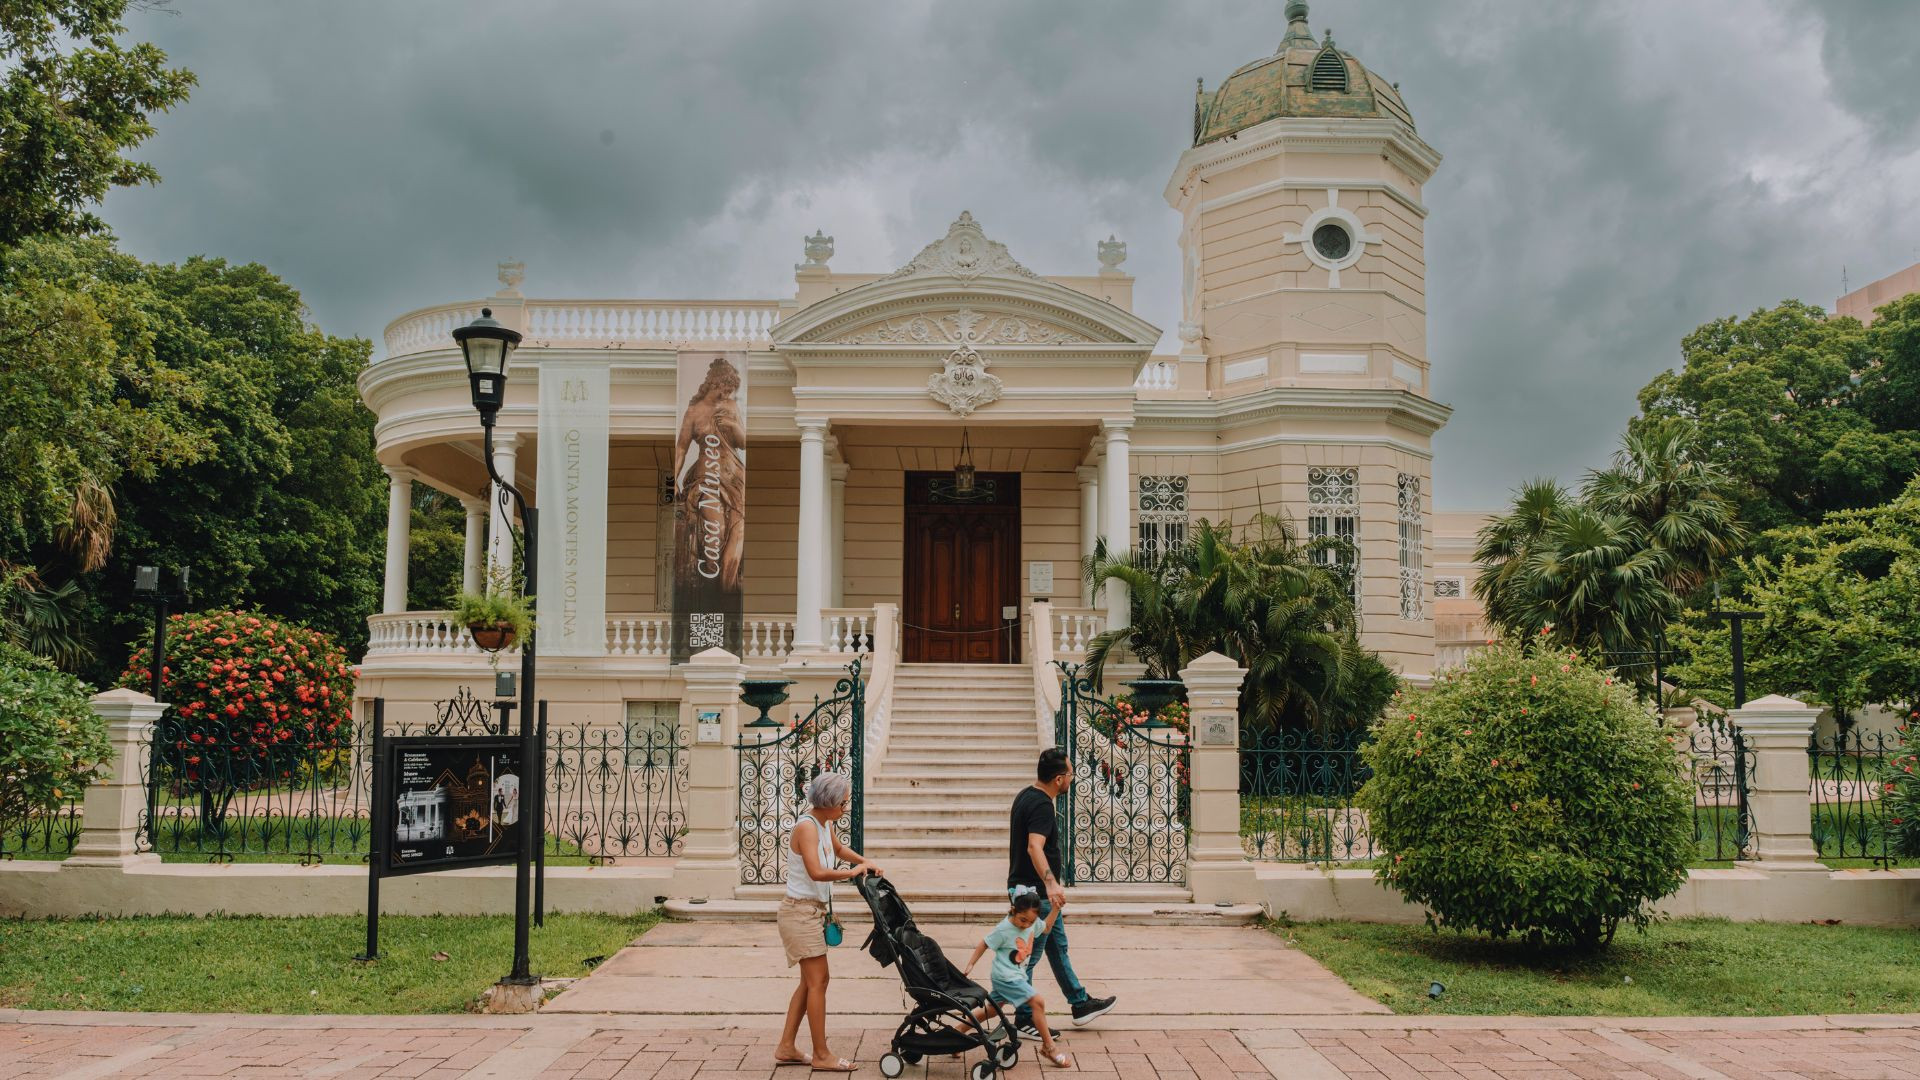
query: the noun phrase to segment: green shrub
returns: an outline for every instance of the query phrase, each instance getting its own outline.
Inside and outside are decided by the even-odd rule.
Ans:
[[[1369,811],[1376,848],[1385,852],[1377,877],[1427,909],[1432,926],[1589,947],[1610,941],[1621,919],[1645,929],[1653,902],[1679,889],[1692,851],[1690,789],[1682,777],[1676,747],[1624,685],[1573,655],[1541,645],[1534,649],[1492,648],[1474,655],[1465,667],[1442,674],[1431,688],[1401,696],[1362,754],[1374,773],[1355,801]]]
[[[106,725],[90,708],[87,688],[77,679],[55,669],[51,663],[0,640],[0,823],[16,824],[33,815],[54,813],[63,802],[78,799],[110,753]]]
[[[1883,781],[1888,846],[1892,853],[1904,857],[1920,856],[1920,709],[1915,709],[1898,729],[1899,742],[1897,752],[1888,765],[1887,779]]]

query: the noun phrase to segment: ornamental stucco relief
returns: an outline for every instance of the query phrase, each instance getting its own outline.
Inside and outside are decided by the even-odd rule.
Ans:
[[[963,211],[943,238],[927,246],[905,266],[880,280],[889,281],[920,276],[950,277],[969,282],[982,276],[1014,276],[1038,280],[1039,276],[1022,266],[1010,256],[1003,244],[988,240],[969,212]]]
[[[853,331],[841,340],[848,344],[941,344],[964,345],[1064,344],[1087,343],[1089,339],[1083,335],[1039,320],[1018,316],[983,314],[964,307],[952,313],[917,315],[897,320],[888,320]]]
[[[1002,381],[986,371],[988,360],[969,344],[963,344],[945,357],[942,371],[929,377],[928,384],[929,394],[956,414],[962,416],[970,415],[976,408],[1000,399],[1002,392]]]

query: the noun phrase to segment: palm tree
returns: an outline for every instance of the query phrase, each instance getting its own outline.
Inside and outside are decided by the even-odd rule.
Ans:
[[[1111,559],[1100,550],[1088,564],[1086,578],[1095,587],[1110,580],[1126,581],[1132,591],[1132,626],[1100,634],[1088,644],[1087,675],[1098,682],[1114,649],[1127,648],[1146,665],[1150,677],[1177,678],[1177,671],[1205,652],[1218,651],[1249,669],[1241,702],[1244,717],[1257,725],[1325,723],[1330,702],[1358,712],[1377,712],[1392,686],[1373,669],[1385,666],[1358,643],[1349,586],[1332,567],[1315,561],[1317,552],[1346,543],[1330,537],[1302,544],[1289,521],[1262,513],[1237,540],[1231,525],[1199,521],[1187,542],[1148,565],[1137,555]]]
[[[73,581],[49,588],[32,572],[23,568],[0,565],[0,636],[11,644],[49,660],[62,670],[72,672],[92,660],[92,651],[80,625],[78,609],[86,597]]]
[[[1586,501],[1601,511],[1627,515],[1645,527],[1648,542],[1672,556],[1664,577],[1667,587],[1683,599],[1717,576],[1720,567],[1744,546],[1748,532],[1737,517],[1736,483],[1721,466],[1697,453],[1695,439],[1683,425],[1669,422],[1626,434],[1608,469],[1588,473],[1583,492]]]
[[[1574,502],[1574,497],[1554,480],[1542,478],[1526,481],[1517,492],[1509,512],[1488,522],[1480,531],[1474,558],[1480,569],[1472,590],[1482,604],[1489,622],[1510,635],[1524,636],[1536,631],[1535,584],[1527,574],[1532,557],[1546,544],[1546,537],[1553,525]]]

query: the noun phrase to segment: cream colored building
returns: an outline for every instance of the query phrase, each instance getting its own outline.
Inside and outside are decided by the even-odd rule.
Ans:
[[[1041,274],[1019,262],[1020,241],[963,212],[904,267],[835,268],[830,236],[807,237],[790,295],[741,300],[527,299],[518,265],[503,266],[498,294],[402,314],[386,331],[386,350],[359,381],[393,485],[385,610],[375,617],[359,693],[385,696],[403,718],[486,676],[486,658],[441,613],[404,611],[410,485],[427,484],[468,504],[468,582],[479,581],[483,559],[509,559],[497,510],[490,510],[478,424],[452,330],[488,309],[526,336],[514,359],[495,458],[542,510],[544,543],[552,544],[561,511],[585,583],[604,579],[603,604],[583,604],[595,628],[558,649],[542,642],[541,694],[613,720],[681,697],[666,654],[673,512],[664,499],[674,435],[677,350],[741,350],[749,354],[745,662],[752,667],[818,675],[873,645],[872,671],[955,657],[1029,667],[1047,655],[1068,657],[1127,610],[1124,594],[1085,595],[1078,565],[1099,538],[1116,548],[1175,544],[1194,519],[1246,521],[1260,511],[1289,515],[1304,531],[1354,538],[1364,642],[1412,677],[1434,669],[1437,619],[1467,593],[1459,540],[1436,542],[1437,523],[1471,531],[1478,521],[1434,514],[1431,441],[1451,411],[1429,395],[1423,187],[1440,163],[1393,86],[1307,26],[1305,3],[1291,3],[1281,47],[1197,94],[1193,132],[1164,189],[1179,229],[1183,286],[1174,352],[1157,352],[1163,331],[1138,317],[1123,243],[1099,244],[1079,272]],[[607,388],[604,483],[557,500],[544,486],[540,390],[560,371]],[[959,459],[963,436],[994,505],[926,512]],[[541,589],[543,623],[553,623],[551,582]]]
[[[1876,309],[1911,293],[1920,292],[1920,263],[1915,264],[1846,294],[1835,301],[1834,314],[1858,318],[1863,323],[1874,322]]]

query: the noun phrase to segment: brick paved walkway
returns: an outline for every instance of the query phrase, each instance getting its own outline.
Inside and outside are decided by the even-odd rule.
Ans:
[[[1680,1080],[1763,1077],[1837,1078],[1920,1077],[1920,1016],[1713,1019],[1420,1018],[1377,1016],[1260,1016],[1230,1030],[1127,1028],[1124,1021],[1071,1032],[1065,1039],[1080,1072],[1116,1080],[1246,1078],[1302,1080],[1349,1077],[1388,1078],[1467,1077],[1521,1080],[1550,1076],[1661,1078]],[[25,1077],[88,1080],[113,1077],[460,1077],[685,1080],[804,1080],[809,1071],[770,1065],[773,1035],[767,1025],[698,1027],[643,1017],[542,1015],[534,1017],[262,1017],[0,1012],[0,1080]],[[861,1060],[860,1076],[874,1077],[891,1029],[842,1030],[836,1048]],[[907,1077],[953,1078],[965,1075],[958,1064],[944,1060],[908,1070]],[[1029,1053],[1011,1078],[1043,1076]]]

